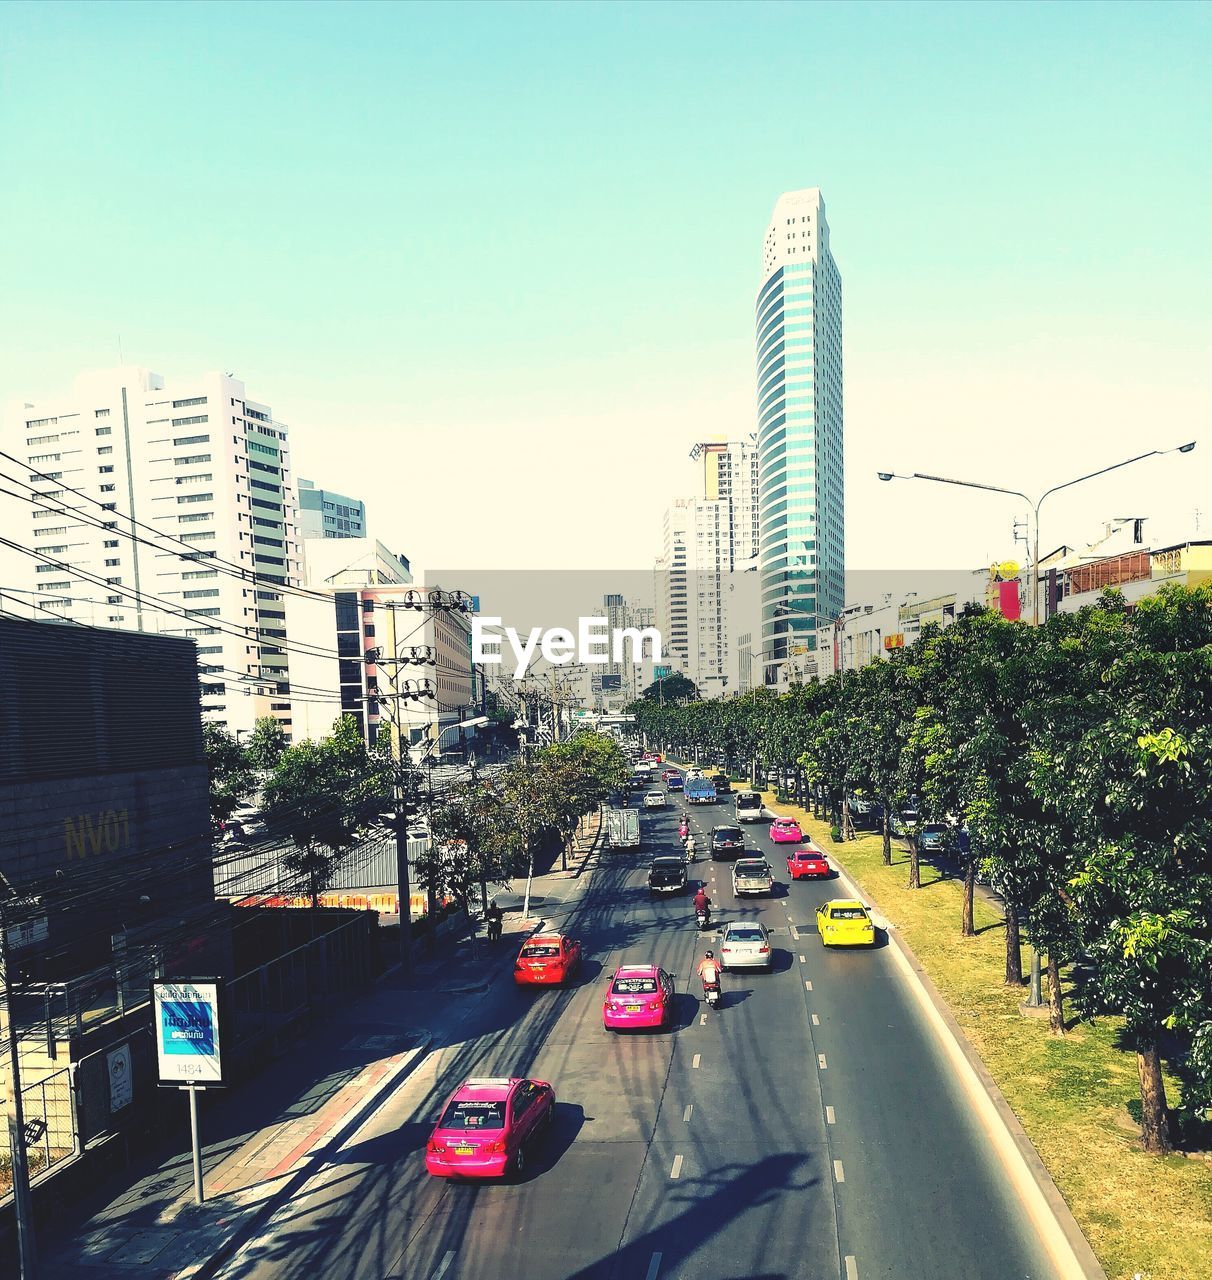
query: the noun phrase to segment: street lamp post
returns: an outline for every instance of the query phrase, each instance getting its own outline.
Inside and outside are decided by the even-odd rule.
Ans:
[[[886,482],[896,479],[917,479],[1005,494],[1022,498],[1032,509],[1032,581],[1031,598],[1032,624],[1037,627],[1040,621],[1039,548],[1040,544],[1039,515],[1042,504],[1052,494],[1151,457],[1175,453],[1189,454],[1195,447],[1195,440],[1179,446],[1146,452],[1048,488],[1035,501],[1026,493],[998,486],[915,472],[908,475],[884,471],[877,472],[878,478]],[[1043,1007],[1042,976],[1039,949],[1032,947],[1030,990],[1026,1005],[1033,1008]]]

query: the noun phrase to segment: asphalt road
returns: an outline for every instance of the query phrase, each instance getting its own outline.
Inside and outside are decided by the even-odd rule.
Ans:
[[[848,1280],[895,1276],[899,1280],[1050,1280],[1055,1274],[1033,1234],[885,947],[843,954],[823,951],[815,932],[814,905],[840,893],[834,882],[786,884],[785,861],[761,824],[744,827],[749,848],[766,852],[783,882],[773,898],[734,902],[728,865],[699,856],[691,874],[707,880],[720,920],[760,917],[774,933],[774,972],[728,974],[720,1010],[702,1005],[693,969],[708,942],[697,938],[689,896],[650,901],[644,883],[648,855],[677,849],[677,811],[644,816],[644,854],[607,854],[569,917],[568,930],[583,938],[588,958],[581,981],[566,991],[517,992],[505,975],[322,1173],[221,1273],[228,1280],[647,1280]],[[528,1074],[552,1081],[559,1100],[556,1124],[532,1154],[522,1183],[470,1185],[428,1178],[423,1146],[446,1094],[471,1074]],[[613,1037],[600,1024],[604,984],[619,962],[658,962],[673,973],[680,993],[674,1030]],[[693,809],[701,851],[711,824],[729,821],[728,805]]]

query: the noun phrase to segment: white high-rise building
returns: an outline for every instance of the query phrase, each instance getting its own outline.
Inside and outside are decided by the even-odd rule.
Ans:
[[[197,643],[204,717],[237,732],[249,731],[260,716],[274,716],[290,727],[289,672],[282,587],[298,583],[299,569],[287,431],[266,405],[247,398],[243,381],[217,372],[172,384],[145,368],[127,367],[80,375],[69,394],[45,403],[26,403],[9,414],[2,433],[6,451],[26,460],[32,470],[31,545],[37,556],[29,566],[36,617],[55,616],[99,626],[185,636]]]
[[[785,682],[791,659],[813,648],[818,628],[840,615],[844,605],[845,542],[844,537],[842,314],[841,278],[831,253],[824,204],[818,188],[785,193],[778,200],[764,240],[762,277],[756,303],[756,331],[761,603],[761,657],[765,684]]]

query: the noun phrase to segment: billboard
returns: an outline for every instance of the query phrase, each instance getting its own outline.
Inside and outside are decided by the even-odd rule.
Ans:
[[[219,1086],[223,1084],[219,1002],[220,982],[216,979],[181,979],[170,981],[157,981],[152,984],[152,1008],[159,1080],[160,1085]]]

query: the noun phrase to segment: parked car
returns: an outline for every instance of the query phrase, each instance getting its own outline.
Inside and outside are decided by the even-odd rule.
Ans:
[[[875,927],[867,909],[859,900],[847,899],[835,899],[823,903],[818,909],[816,915],[818,932],[824,946],[863,945],[873,945],[875,941]]]
[[[531,937],[523,944],[514,966],[514,980],[517,985],[561,985],[571,977],[581,962],[582,950],[580,941],[557,934],[539,934]]]
[[[426,1170],[434,1177],[486,1177],[519,1176],[524,1172],[526,1146],[551,1124],[556,1101],[553,1087],[545,1081],[522,1078],[489,1077],[468,1079],[450,1096],[426,1146]]]
[[[758,968],[769,970],[772,966],[773,958],[768,930],[759,920],[731,922],[724,929],[717,952],[722,967],[726,970],[745,968]]]
[[[942,823],[928,823],[921,824],[917,833],[917,840],[919,852],[941,853],[947,850],[951,843],[951,833],[949,827]]]
[[[710,854],[712,861],[739,858],[743,853],[745,848],[743,834],[738,826],[717,826],[712,829],[710,837]]]
[[[770,895],[773,891],[773,875],[770,867],[764,858],[739,858],[734,864],[732,872],[733,888],[734,895],[738,897],[745,895],[762,894]]]
[[[648,876],[648,886],[650,895],[664,895],[684,892],[687,883],[685,859],[681,856],[660,856],[653,859]]]

